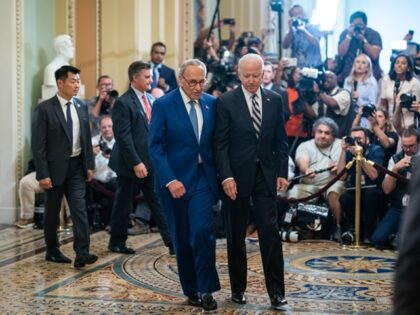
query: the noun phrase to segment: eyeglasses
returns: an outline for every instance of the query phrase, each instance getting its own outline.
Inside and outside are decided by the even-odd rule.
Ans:
[[[198,83],[201,87],[205,85],[207,81],[206,80],[206,79],[201,80],[199,81],[193,80],[189,81],[182,75],[181,75],[183,79],[184,79],[188,86],[192,88],[196,86]]]
[[[412,149],[416,147],[418,145],[416,144],[406,145],[402,144],[401,147],[404,149]]]

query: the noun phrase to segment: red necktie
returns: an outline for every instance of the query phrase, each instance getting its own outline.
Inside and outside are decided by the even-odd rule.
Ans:
[[[146,115],[148,122],[150,122],[151,116],[151,107],[145,94],[143,94],[142,97],[143,102],[145,110]]]

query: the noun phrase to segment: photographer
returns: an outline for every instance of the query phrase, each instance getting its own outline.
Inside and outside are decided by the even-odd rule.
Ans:
[[[353,122],[353,127],[358,126],[362,116],[367,118],[370,123],[369,134],[370,143],[378,145],[382,147],[384,151],[384,165],[387,165],[389,160],[393,154],[395,154],[399,138],[389,118],[389,114],[387,110],[383,107],[375,108],[373,104],[368,105],[363,107],[358,107],[358,113],[355,118]]]
[[[288,193],[288,198],[302,198],[314,194],[322,188],[334,178],[337,174],[337,166],[339,161],[341,150],[340,140],[335,137],[338,131],[338,125],[331,119],[326,117],[322,117],[315,121],[313,127],[314,137],[315,138],[301,143],[297,149],[295,162],[299,169],[301,174],[305,175],[298,184],[294,185]],[[332,238],[337,241],[341,241],[341,229],[340,225],[341,217],[341,208],[339,202],[339,196],[344,190],[344,183],[340,180],[332,185],[323,195],[329,206],[334,216],[335,222]],[[325,170],[318,173],[315,171]],[[318,200],[311,200],[312,203]]]
[[[318,111],[319,116],[324,116],[332,118],[340,128],[336,137],[341,138],[349,133],[354,116],[354,110],[349,110],[351,106],[351,96],[349,91],[339,88],[337,82],[337,76],[332,71],[325,71],[325,80],[322,86],[323,90],[321,90],[319,85],[315,82],[313,90],[317,94],[319,106]]]
[[[91,189],[88,195],[90,200],[88,207],[89,222],[94,225],[100,222],[93,222],[95,214],[92,208],[93,204],[102,205],[100,215],[102,223],[105,227],[108,225],[112,207],[113,197],[108,196],[103,192],[101,192],[95,182],[99,182],[103,187],[106,190],[113,194],[117,188],[117,174],[109,168],[108,164],[111,152],[115,142],[112,127],[113,127],[112,118],[108,115],[104,115],[99,119],[100,133],[92,138],[93,153],[95,157],[95,167],[93,177],[94,181],[91,185]]]
[[[418,128],[418,107],[415,101],[420,99],[420,81],[414,77],[413,70],[413,64],[412,60],[408,55],[400,54],[395,59],[391,65],[391,69],[388,75],[384,77],[381,87],[380,102],[381,105],[388,109],[395,128],[399,134],[410,125],[415,124]]]
[[[340,34],[338,49],[338,53],[342,60],[342,64],[337,75],[341,87],[344,81],[344,80],[349,74],[356,56],[363,53],[369,56],[372,62],[373,76],[379,81],[381,77],[381,69],[379,63],[379,58],[382,47],[382,40],[380,34],[371,28],[367,27],[367,15],[361,11],[356,11],[350,17],[350,26]]]
[[[372,244],[378,247],[388,247],[392,243],[391,236],[398,233],[403,208],[407,206],[409,200],[408,189],[408,183],[399,180],[392,176],[387,174],[384,179],[382,186],[384,193],[388,195],[390,204],[385,215],[379,223],[371,238]],[[403,131],[401,140],[402,142],[402,151],[401,151],[391,157],[388,166],[388,170],[398,174],[410,180],[413,171],[416,165],[419,151],[419,134],[412,126]]]
[[[283,40],[283,48],[287,49],[291,46],[291,56],[297,59],[299,67],[312,66],[318,66],[322,64],[319,42],[322,35],[320,31],[312,25],[308,23],[303,7],[299,5],[294,5],[289,11],[290,18],[288,22],[289,30]]]
[[[296,149],[299,144],[310,137],[311,129],[311,120],[317,116],[314,110],[303,97],[299,89],[299,85],[301,80],[301,69],[298,67],[291,67],[288,79],[288,86],[287,90],[288,98],[288,111],[290,115],[285,127],[290,150],[289,155],[294,158]]]
[[[94,136],[99,134],[99,117],[103,115],[111,115],[113,106],[115,101],[118,97],[118,92],[115,90],[113,90],[113,81],[111,77],[107,75],[103,75],[98,78],[97,83],[98,96],[94,97],[89,101],[87,102],[89,110],[89,117],[91,125],[91,134]]]
[[[357,145],[362,147],[364,159],[360,162],[362,171],[361,182],[362,187],[361,192],[361,228],[362,240],[368,240],[375,229],[376,220],[382,213],[381,209],[385,207],[383,203],[384,197],[382,190],[379,187],[381,177],[375,167],[366,161],[372,161],[377,164],[383,164],[384,154],[383,150],[380,146],[370,144],[367,130],[361,127],[353,127],[350,136],[342,139],[342,150],[338,166],[338,172],[344,169],[347,163],[351,161],[356,154],[355,151]],[[347,189],[340,197],[340,204],[342,209],[343,219],[343,225],[346,231],[351,231],[354,229],[355,207],[355,164],[343,179],[347,179]]]

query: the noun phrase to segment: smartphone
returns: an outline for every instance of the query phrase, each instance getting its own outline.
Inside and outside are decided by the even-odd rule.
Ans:
[[[285,62],[285,67],[296,67],[297,65],[297,58],[283,58],[283,59]]]
[[[235,25],[235,19],[231,18],[225,18],[224,20],[223,18],[223,23],[226,25]]]

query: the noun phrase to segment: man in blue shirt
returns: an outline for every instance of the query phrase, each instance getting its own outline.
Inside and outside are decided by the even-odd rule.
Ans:
[[[348,162],[352,160],[355,155],[355,150],[356,144],[363,148],[363,159],[361,163],[362,172],[361,181],[362,188],[361,191],[361,239],[365,241],[369,240],[374,230],[378,216],[381,212],[381,208],[385,210],[385,204],[383,204],[385,197],[382,191],[379,187],[383,177],[378,172],[374,166],[367,161],[371,161],[377,164],[383,164],[384,156],[384,152],[382,147],[375,145],[369,143],[368,131],[360,126],[352,128],[350,137],[353,138],[355,143],[350,145],[348,141],[344,138],[342,141],[342,151],[338,167],[338,173],[342,170]],[[354,229],[355,207],[355,165],[347,172],[347,185],[348,189],[340,196],[340,204],[342,209],[343,225],[347,231]]]

